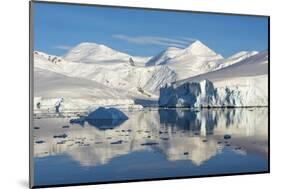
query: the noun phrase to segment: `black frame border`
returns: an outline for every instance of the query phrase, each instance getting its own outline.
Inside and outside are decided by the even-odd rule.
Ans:
[[[270,51],[270,16],[268,15],[243,14],[233,13],[213,12],[203,11],[181,10],[171,9],[141,7],[126,6],[112,5],[107,5],[84,3],[64,2],[50,1],[30,0],[29,3],[29,188],[44,188],[57,187],[78,186],[93,185],[104,184],[127,183],[136,182],[151,181],[174,180],[196,178],[209,178],[213,177],[234,176],[247,175],[266,174],[270,173],[270,114]],[[40,185],[36,186],[34,185],[33,156],[33,106],[33,96],[34,92],[33,83],[34,58],[33,56],[34,48],[33,44],[34,40],[33,10],[32,3],[39,3],[63,5],[68,5],[92,7],[117,8],[131,9],[144,10],[148,10],[172,12],[194,13],[203,14],[229,15],[236,16],[245,16],[260,17],[264,17],[268,19],[268,158],[268,170],[259,172],[234,173],[218,174],[201,175],[193,176],[169,177],[160,178],[142,179],[119,180],[117,181],[92,182],[80,183],[60,184],[46,185]]]

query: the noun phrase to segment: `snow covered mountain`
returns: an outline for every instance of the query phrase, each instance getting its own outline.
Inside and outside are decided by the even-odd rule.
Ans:
[[[117,63],[128,62],[130,58],[137,64],[144,64],[151,57],[134,57],[129,55],[112,49],[106,46],[101,44],[91,43],[84,42],[79,44],[70,50],[63,58],[68,61],[74,62],[91,63]]]
[[[146,64],[147,66],[162,65],[166,65],[177,73],[177,80],[188,78],[198,74],[205,73],[211,71],[215,69],[219,60],[223,60],[222,56],[216,53],[206,46],[201,42],[197,40],[184,49],[176,48],[172,47],[167,49],[156,56],[150,59]]]
[[[81,78],[75,78],[60,74],[55,72],[42,69],[34,67],[34,106],[35,110],[46,110],[53,111],[56,103],[63,99],[63,102],[60,108],[61,111],[66,110],[80,110],[91,109],[92,107],[105,106],[112,106],[116,105],[129,107],[134,105],[134,101],[128,97],[126,91],[113,89],[103,85],[94,81],[89,80]]]
[[[160,96],[159,103],[161,106],[184,107],[194,107],[235,106],[268,106],[268,52],[264,51],[244,59],[239,62],[215,71],[203,74],[176,82],[170,85],[166,85],[165,87],[160,89]]]
[[[215,68],[215,70],[217,70],[231,65],[241,61],[252,56],[257,54],[259,52],[255,51],[242,51],[240,52],[239,52],[225,59],[219,60]]]
[[[231,65],[215,71],[204,74],[199,75],[186,79],[189,81],[196,81],[204,79],[208,79],[213,82],[217,84],[223,82],[225,82],[225,80],[230,80],[239,78],[243,79],[262,76],[267,76],[268,74],[268,51],[262,51],[264,52],[257,53],[253,56],[243,59],[243,60]],[[183,82],[185,81],[179,81],[179,83]]]
[[[232,65],[258,53],[257,51],[242,51],[235,54],[227,58],[223,58],[220,54],[218,54],[205,45],[201,41],[197,40],[184,49],[177,48],[173,47],[168,48],[164,51],[149,60],[146,64],[146,66],[166,65],[177,74],[177,80],[181,80],[201,74],[216,70]]]
[[[178,92],[178,87],[187,83],[197,83],[202,93],[204,87],[213,86],[214,90],[211,94],[221,95],[220,100],[230,94],[223,92],[217,94],[220,90],[225,91],[229,90],[233,94],[239,93],[240,97],[234,96],[235,103],[229,102],[225,104],[216,100],[213,104],[220,106],[224,105],[231,106],[246,105],[266,105],[267,101],[267,52],[258,53],[254,51],[242,51],[228,58],[224,58],[210,49],[200,41],[196,41],[184,49],[170,47],[158,55],[152,58],[148,57],[135,57],[112,49],[103,45],[92,43],[82,43],[73,48],[63,57],[53,56],[42,52],[34,51],[35,98],[35,105],[39,103],[41,108],[50,109],[57,102],[64,98],[63,104],[65,109],[88,109],[94,106],[102,105],[115,106],[134,106],[135,99],[158,101],[160,91],[160,104],[165,106],[171,103],[167,101],[170,95],[175,95],[179,98]],[[178,103],[178,99],[173,99],[173,105]],[[249,100],[250,96],[253,99],[259,98],[258,104],[256,100]],[[206,79],[210,81],[198,84]],[[196,106],[201,103],[207,105],[199,100]],[[167,90],[171,92],[165,93],[162,92]],[[253,91],[246,94],[247,90]],[[195,88],[193,92],[199,90]],[[167,98],[163,102],[163,97]]]
[[[134,105],[134,99],[152,99],[157,101],[159,89],[167,83],[175,81],[176,75],[172,70],[165,66],[144,67],[138,63],[132,65],[132,59],[136,58],[122,54],[116,51],[114,56],[108,55],[108,57],[114,57],[110,63],[105,61],[106,57],[101,55],[99,57],[93,56],[91,59],[93,63],[75,62],[70,61],[63,57],[52,56],[41,52],[35,51],[34,55],[35,95],[35,105],[39,103],[41,108],[50,109],[54,110],[54,104],[63,98],[64,109],[88,109],[94,106],[102,105],[115,106],[126,105],[130,107]],[[105,51],[109,52],[113,52],[111,49],[101,45],[102,52],[106,54]],[[80,55],[86,53],[80,48]],[[84,46],[89,47],[89,44],[81,44]],[[91,43],[91,47],[96,46]],[[84,60],[81,55],[80,60]],[[115,59],[119,56],[120,60]],[[88,49],[84,50],[88,52]]]
[[[139,90],[148,90],[146,96],[150,96],[149,93],[157,93],[160,87],[167,83],[175,81],[176,76],[174,72],[165,66],[159,66],[147,67],[132,65],[128,62],[118,62],[110,64],[98,63],[90,64],[84,63],[70,62],[60,57],[56,57],[61,61],[54,63],[49,60],[49,56],[45,56],[45,54],[38,52],[34,55],[35,63],[35,67],[48,70],[68,76],[68,77],[81,78],[98,82],[108,87],[116,89],[123,89],[129,92],[136,93],[140,94]]]

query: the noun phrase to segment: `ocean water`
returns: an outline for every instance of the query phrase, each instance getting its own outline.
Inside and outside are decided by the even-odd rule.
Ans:
[[[268,171],[268,108],[202,109],[152,109],[146,108],[142,110],[123,111],[130,119],[116,122],[105,120],[70,124],[70,118],[44,116],[40,119],[34,119],[34,182],[36,186],[64,184],[88,183],[143,179],[154,179],[161,178],[203,176],[211,175],[262,172]]]

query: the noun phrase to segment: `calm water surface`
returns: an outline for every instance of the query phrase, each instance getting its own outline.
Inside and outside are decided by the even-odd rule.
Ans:
[[[107,121],[89,122],[70,124],[70,118],[47,118],[35,119],[34,136],[34,177],[36,186],[45,185],[113,181],[136,179],[144,179],[187,176],[209,175],[231,173],[259,172],[268,170],[268,108],[253,108],[251,109],[208,109],[199,110],[177,109],[166,109],[125,111],[129,119],[123,122],[113,123]],[[224,139],[225,135],[229,135],[231,139]]]

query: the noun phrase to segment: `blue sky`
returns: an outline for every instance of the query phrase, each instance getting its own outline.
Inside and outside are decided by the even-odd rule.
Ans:
[[[184,47],[191,43],[194,40],[199,40],[218,53],[226,57],[241,50],[255,50],[260,51],[268,49],[268,21],[266,17],[238,16],[228,15],[208,14],[185,12],[177,12],[149,10],[116,8],[102,7],[92,7],[75,5],[35,3],[34,8],[34,49],[56,55],[64,55],[68,50],[81,42],[92,42],[104,44],[112,48],[132,55],[147,56],[151,56],[155,55],[169,46]]]

